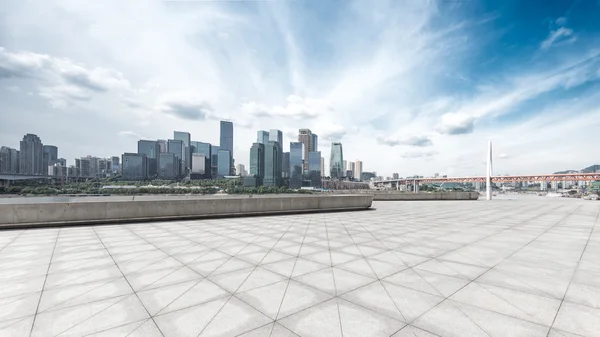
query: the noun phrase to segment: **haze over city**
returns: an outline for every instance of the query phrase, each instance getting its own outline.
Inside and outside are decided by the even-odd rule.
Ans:
[[[388,176],[397,171],[402,177],[414,174],[484,175],[487,140],[494,140],[495,171],[500,174],[548,173],[569,169],[580,169],[598,162],[596,143],[591,140],[600,125],[599,63],[600,7],[596,1],[505,1],[492,3],[471,1],[279,1],[275,2],[135,1],[84,2],[59,0],[49,2],[7,0],[0,9],[0,99],[1,105],[0,144],[15,147],[26,132],[38,134],[46,143],[55,144],[69,161],[88,154],[107,157],[135,151],[139,139],[168,139],[175,129],[190,132],[196,140],[219,143],[218,120],[231,119],[235,127],[234,150],[236,162],[248,166],[249,150],[258,130],[279,129],[284,132],[284,151],[289,151],[289,142],[297,139],[298,128],[309,128],[319,135],[322,154],[327,159],[331,142],[343,142],[345,159],[365,161],[365,170]]]

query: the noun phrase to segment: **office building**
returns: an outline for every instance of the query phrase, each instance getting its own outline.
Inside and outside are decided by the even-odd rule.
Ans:
[[[122,156],[122,179],[127,180],[145,180],[147,177],[148,168],[147,167],[147,158],[145,154],[131,153],[124,153]],[[83,165],[83,159],[82,162]]]
[[[190,133],[186,132],[178,131],[174,131],[174,140],[178,140],[182,142],[182,146],[180,158],[182,162],[182,170],[181,174],[183,175],[187,174],[190,170],[191,166],[191,137]]]
[[[313,133],[312,136],[312,152],[318,152],[318,135]]]
[[[111,165],[112,173],[114,174],[118,174],[116,173],[120,172],[120,159],[118,156],[115,156],[111,157]]]
[[[43,151],[44,165],[47,166],[52,166],[57,161],[58,157],[58,149],[56,146],[50,145],[43,145]]]
[[[222,178],[226,176],[230,176],[231,172],[231,167],[232,163],[231,152],[228,150],[220,148],[217,153],[217,176],[218,178]]]
[[[249,174],[254,177],[258,179],[258,185],[261,186],[265,175],[265,144],[259,142],[255,142],[252,146],[250,150],[250,161]]]
[[[139,140],[138,145],[137,154],[145,154],[148,162],[147,165],[148,171],[147,173],[149,178],[154,178],[157,176],[158,164],[158,159],[160,151],[158,142],[154,140]]]
[[[282,177],[281,166],[282,161],[279,155],[282,154],[281,147],[277,141],[270,141],[265,145],[265,174],[263,182],[263,186],[280,186]]]
[[[338,179],[343,178],[344,174],[344,169],[343,165],[344,165],[342,145],[340,142],[333,142],[331,146],[330,161],[330,179]]]
[[[266,144],[269,140],[270,134],[269,136],[269,132],[264,130],[261,130],[257,131],[257,142],[262,144]]]
[[[176,179],[179,174],[179,160],[174,153],[170,153],[159,153],[157,174],[159,179],[170,180]]]
[[[313,151],[313,138],[312,133],[310,129],[299,129],[298,140],[298,142],[302,143],[304,146],[303,154],[302,155],[302,159],[304,160],[303,167],[303,171],[308,171],[308,153]]]
[[[399,179],[399,174],[397,173],[393,173],[392,175],[392,179]]]
[[[26,134],[20,144],[20,167],[19,171],[21,174],[40,175],[47,175],[47,165],[44,169],[43,154],[43,145],[40,138],[36,135],[32,134]]]
[[[321,169],[321,173],[322,177],[326,176],[325,173],[326,175],[325,166],[325,158],[323,157],[321,157],[320,161],[322,162],[320,163]]]
[[[178,164],[177,165],[177,176],[182,176],[183,174],[183,164],[184,158],[182,158],[182,155],[184,155],[184,144],[182,140],[173,140],[169,139],[168,142],[168,153],[170,153],[174,154],[177,159]]]
[[[19,173],[20,163],[19,164],[20,151],[8,147],[2,146],[0,149],[0,173]]]
[[[204,154],[196,153],[192,153],[191,166],[191,174],[194,175],[194,178],[201,178],[205,175],[207,166],[206,165],[206,158]]]
[[[308,152],[308,172],[307,177],[310,181],[311,187],[317,188],[321,188],[321,178],[322,174],[321,167],[321,152],[318,151]]]
[[[168,151],[168,144],[166,140],[157,140],[159,151],[159,153],[167,153]]]
[[[211,143],[211,176],[212,178],[216,178],[217,176],[217,171],[218,155],[218,151],[220,148],[219,146],[213,145]]]
[[[283,152],[282,155],[282,178],[288,180],[289,180],[290,176],[290,152]]]
[[[202,154],[205,158],[204,168],[205,168],[204,178],[209,179],[211,178],[212,158],[212,147],[210,143],[206,143],[202,142],[192,141],[191,146],[192,153]],[[192,170],[194,170],[193,163],[192,164]]]
[[[230,166],[228,175],[230,175],[232,170],[233,162],[234,149],[234,145],[233,137],[234,139],[233,130],[233,123],[228,121],[220,121],[220,149],[229,151],[230,161]]]
[[[356,160],[355,163],[355,169],[353,170],[354,176],[354,178],[357,180],[362,180],[363,166],[363,162],[359,160]]]
[[[270,129],[269,134],[269,141],[274,141],[278,143],[278,151],[279,151],[277,155],[278,160],[277,167],[277,171],[280,172],[281,178],[283,178],[283,135],[282,131],[275,129]],[[281,179],[279,179],[277,183],[281,183]]]
[[[236,165],[236,175],[243,177],[247,176],[247,173],[244,165],[243,164],[240,164]]]
[[[290,142],[290,150],[289,161],[290,171],[289,175],[290,179],[289,188],[298,189],[302,187],[303,167],[303,162],[304,144],[301,142]]]

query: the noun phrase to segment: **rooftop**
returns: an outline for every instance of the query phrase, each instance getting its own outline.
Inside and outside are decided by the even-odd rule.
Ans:
[[[0,231],[0,336],[79,336],[97,333],[103,336],[490,336],[590,336],[600,332],[600,232],[594,229],[599,222],[600,202],[541,197],[521,199],[467,202],[376,202],[372,211],[135,224]]]

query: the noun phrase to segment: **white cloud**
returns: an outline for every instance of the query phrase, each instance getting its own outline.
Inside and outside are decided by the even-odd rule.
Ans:
[[[424,158],[432,157],[438,154],[438,152],[434,151],[414,151],[412,152],[405,152],[400,154],[400,157],[407,159],[411,159]]]
[[[146,137],[140,134],[133,131],[123,130],[125,131],[119,131],[118,134],[119,136],[128,137],[138,140],[146,139]]]
[[[473,132],[475,119],[473,116],[463,113],[447,113],[442,115],[440,124],[437,127],[437,131],[442,134],[451,135],[457,135],[471,133]]]
[[[204,120],[213,113],[213,109],[209,103],[192,94],[183,92],[184,93],[171,93],[160,98],[156,106],[156,111],[167,114],[180,119],[189,120]]]
[[[287,97],[285,106],[269,106],[251,101],[242,104],[242,111],[245,113],[255,117],[277,117],[299,119],[312,119],[334,110],[332,106],[327,101],[300,97],[296,95],[291,95]]]
[[[552,46],[557,44],[557,43],[566,41],[570,42],[574,42],[576,37],[572,36],[573,34],[573,30],[569,28],[563,27],[558,28],[558,29],[551,31],[546,39],[541,43],[540,48],[543,50],[549,50]],[[568,37],[572,37],[567,40]]]
[[[380,144],[390,146],[392,147],[400,145],[412,146],[419,147],[423,147],[430,146],[433,144],[430,138],[424,135],[416,135],[405,137],[394,137],[396,136],[389,137],[381,135],[377,135],[377,140]]]

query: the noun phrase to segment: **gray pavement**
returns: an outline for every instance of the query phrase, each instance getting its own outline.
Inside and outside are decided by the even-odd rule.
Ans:
[[[600,336],[600,263],[599,202],[536,197],[527,199],[465,202],[376,202],[372,211],[99,226],[0,231],[0,336],[427,336]]]

